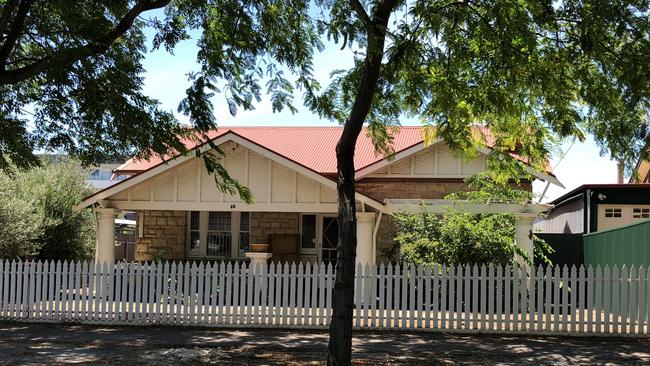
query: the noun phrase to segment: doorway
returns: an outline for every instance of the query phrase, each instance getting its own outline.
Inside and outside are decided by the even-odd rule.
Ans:
[[[321,262],[326,265],[331,264],[336,267],[337,253],[338,229],[338,221],[337,217],[322,217],[322,239],[321,258]]]
[[[301,245],[300,250],[301,260],[305,262],[320,263],[336,265],[337,255],[338,227],[338,222],[337,217],[331,214],[301,214],[301,230],[300,228],[301,237],[300,241]]]

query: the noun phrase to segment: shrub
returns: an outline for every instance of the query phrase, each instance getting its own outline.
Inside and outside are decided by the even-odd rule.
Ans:
[[[82,198],[92,192],[86,183],[86,172],[73,162],[51,163],[46,162],[43,166],[26,171],[16,172],[12,175],[0,174],[0,258],[75,259],[89,259],[93,254],[95,239],[94,219],[91,211],[77,208]]]
[[[515,263],[517,257],[521,257],[530,264],[533,259],[515,243],[515,223],[517,219],[513,214],[472,214],[450,207],[445,214],[439,216],[425,211],[419,214],[398,213],[394,217],[398,229],[395,239],[401,262],[420,264],[495,264],[507,265]],[[501,202],[520,203],[530,200],[531,193],[498,185],[491,181],[480,177],[475,177],[468,182],[473,191],[451,195],[446,197],[452,201],[463,200],[475,203]],[[534,247],[534,255],[546,264],[551,264],[546,255],[553,250],[544,241],[535,237],[533,241]]]

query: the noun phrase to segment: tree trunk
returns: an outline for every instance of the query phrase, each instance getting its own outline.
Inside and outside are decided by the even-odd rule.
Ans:
[[[368,43],[364,65],[364,69],[350,116],[344,126],[342,134],[336,148],[338,179],[337,183],[338,203],[338,234],[336,276],[333,297],[333,313],[329,331],[328,366],[351,365],[351,357],[354,285],[357,238],[356,232],[357,226],[356,216],[354,155],[357,140],[371,106],[378,82],[384,49],[385,37],[388,20],[395,2],[387,1],[373,16],[372,23],[367,27]]]

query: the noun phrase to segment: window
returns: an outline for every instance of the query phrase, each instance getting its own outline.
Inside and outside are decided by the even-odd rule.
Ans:
[[[222,257],[229,256],[231,251],[232,241],[232,220],[230,212],[209,212],[208,215],[207,242],[206,256]]]
[[[605,217],[608,218],[618,218],[622,217],[622,209],[620,208],[606,208],[605,211]]]
[[[633,211],[633,218],[650,218],[650,208],[634,208]]]
[[[315,248],[316,242],[316,215],[303,215],[301,223],[301,248]]]
[[[250,238],[250,213],[230,212],[206,212],[192,211],[188,213],[187,238],[187,250],[189,256],[218,258],[243,256],[246,251],[248,251]]]
[[[240,215],[239,243],[239,255],[243,257],[246,252],[250,251],[249,247],[250,243],[250,214],[246,212],[242,212]]]
[[[99,170],[95,170],[90,173],[88,180],[110,180],[111,176],[112,176],[112,172],[108,171]]]
[[[198,255],[200,252],[200,212],[196,211],[191,211],[189,217],[189,252],[194,255]]]

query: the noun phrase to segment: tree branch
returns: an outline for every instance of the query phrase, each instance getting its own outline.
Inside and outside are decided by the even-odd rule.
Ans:
[[[368,32],[372,27],[372,22],[365,9],[359,0],[350,0],[350,4],[364,26],[364,27]]]
[[[18,0],[8,0],[4,7],[0,16],[0,38],[3,36],[5,32],[6,26],[13,11],[18,2]]]
[[[165,7],[172,0],[159,0],[155,1],[145,0],[140,0],[137,4],[133,6],[111,31],[84,46],[74,47],[61,49],[38,61],[20,68],[7,71],[4,70],[0,71],[0,86],[17,83],[33,77],[43,70],[52,60],[63,60],[66,64],[71,64],[81,59],[106,52],[115,41],[124,34],[132,27],[135,20],[140,14],[146,11]],[[5,66],[3,62],[0,66]]]
[[[25,20],[32,4],[33,0],[21,0],[18,9],[17,13],[12,23],[11,29],[3,45],[0,49],[0,70],[5,70],[6,66],[6,62],[22,32]]]
[[[397,4],[397,0],[384,0],[377,5],[373,14],[373,21],[377,22],[378,21],[382,21],[386,20],[386,27],[387,25],[387,20]]]

